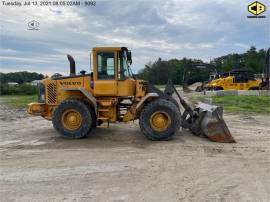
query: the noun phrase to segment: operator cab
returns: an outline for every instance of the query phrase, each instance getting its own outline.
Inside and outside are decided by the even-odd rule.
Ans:
[[[102,47],[98,48],[93,48],[92,59],[93,57],[94,64],[91,65],[97,69],[93,68],[94,75],[96,72],[96,78],[102,80],[113,80],[117,77],[118,80],[124,80],[132,77],[132,73],[130,67],[131,63],[132,65],[131,52],[125,47],[120,48],[106,47]]]
[[[92,64],[94,88],[94,96],[129,96],[134,94],[135,84],[133,75],[130,66],[132,63],[132,59],[131,52],[125,47],[94,47],[91,56],[92,60]]]

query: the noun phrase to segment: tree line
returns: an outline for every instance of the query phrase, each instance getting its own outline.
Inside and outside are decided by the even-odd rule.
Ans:
[[[5,73],[1,73],[0,71],[0,80],[1,84],[4,84],[10,82],[15,82],[19,84],[27,83],[36,80],[40,80],[46,77],[42,74],[37,73],[35,72],[31,72],[23,71],[21,72],[17,72]]]
[[[41,74],[34,72],[30,72],[25,71],[21,72],[3,73],[0,72],[0,95],[29,95],[36,94],[37,92],[37,87],[27,84],[35,80],[40,80],[44,78],[45,78],[45,76]],[[9,82],[14,82],[20,84],[18,85],[8,85]]]
[[[208,81],[209,75],[213,73],[213,69],[209,68],[202,68],[197,64],[201,64],[204,62],[201,60],[196,60],[187,58],[177,59],[163,60],[159,57],[158,60],[154,62],[150,62],[142,69],[138,72],[137,77],[148,81],[153,84],[166,84],[167,80],[170,79],[176,84],[181,84],[186,83],[190,84],[195,82],[199,82]],[[220,73],[231,71],[233,69],[245,69],[249,71],[254,74],[258,73],[262,73],[263,69],[265,65],[265,60],[266,50],[262,49],[258,50],[253,45],[250,49],[243,53],[239,54],[238,53],[230,54],[213,59],[208,65],[216,68],[216,70]]]

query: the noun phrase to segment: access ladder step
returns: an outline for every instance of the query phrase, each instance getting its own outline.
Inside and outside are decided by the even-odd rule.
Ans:
[[[110,100],[100,100],[96,101],[98,102],[100,106],[102,106],[107,107],[112,106],[112,101]]]
[[[102,109],[98,109],[99,112],[108,112],[110,110],[108,108],[104,108]]]
[[[103,121],[109,120],[109,118],[105,117],[98,117],[98,120],[102,120]]]

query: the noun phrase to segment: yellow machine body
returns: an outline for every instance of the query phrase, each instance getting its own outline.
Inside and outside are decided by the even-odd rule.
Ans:
[[[235,76],[226,76],[228,77],[215,79],[211,81],[205,85],[205,89],[210,90],[254,90],[259,89],[260,83],[261,85],[261,80],[255,79],[249,79],[243,82],[238,82],[235,78]]]
[[[193,110],[181,97],[171,82],[169,80],[164,92],[145,81],[134,79],[129,65],[132,63],[131,52],[125,47],[103,47],[99,48],[93,48],[91,56],[91,66],[92,72],[86,75],[84,70],[76,75],[75,62],[72,56],[68,55],[68,59],[70,63],[70,76],[55,75],[40,82],[38,86],[39,91],[38,96],[38,102],[30,103],[27,109],[28,113],[41,116],[48,120],[52,120],[54,128],[65,137],[70,138],[81,138],[86,136],[92,129],[100,124],[114,122],[118,121],[127,122],[132,120],[139,119],[139,124],[142,132],[151,140],[170,140],[178,130],[181,124],[184,128],[188,128],[195,134],[202,134],[207,136],[214,141],[227,142],[234,142],[222,118],[221,110],[211,111],[211,106],[204,106],[198,110]],[[171,96],[174,92],[178,95],[180,102],[186,111],[181,115],[179,103]],[[214,122],[215,128],[211,129]]]

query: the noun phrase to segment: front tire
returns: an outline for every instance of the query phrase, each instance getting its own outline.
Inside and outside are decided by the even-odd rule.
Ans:
[[[52,122],[54,127],[63,137],[70,138],[82,138],[86,136],[91,130],[93,123],[92,117],[90,112],[87,106],[82,102],[78,100],[65,100],[67,101],[63,101],[60,105],[58,105],[54,111]]]
[[[143,108],[139,118],[139,123],[141,130],[146,137],[151,140],[168,140],[172,139],[175,134],[179,129],[180,125],[180,114],[179,110],[175,105],[175,104],[167,100],[163,99],[158,99],[148,104]]]

